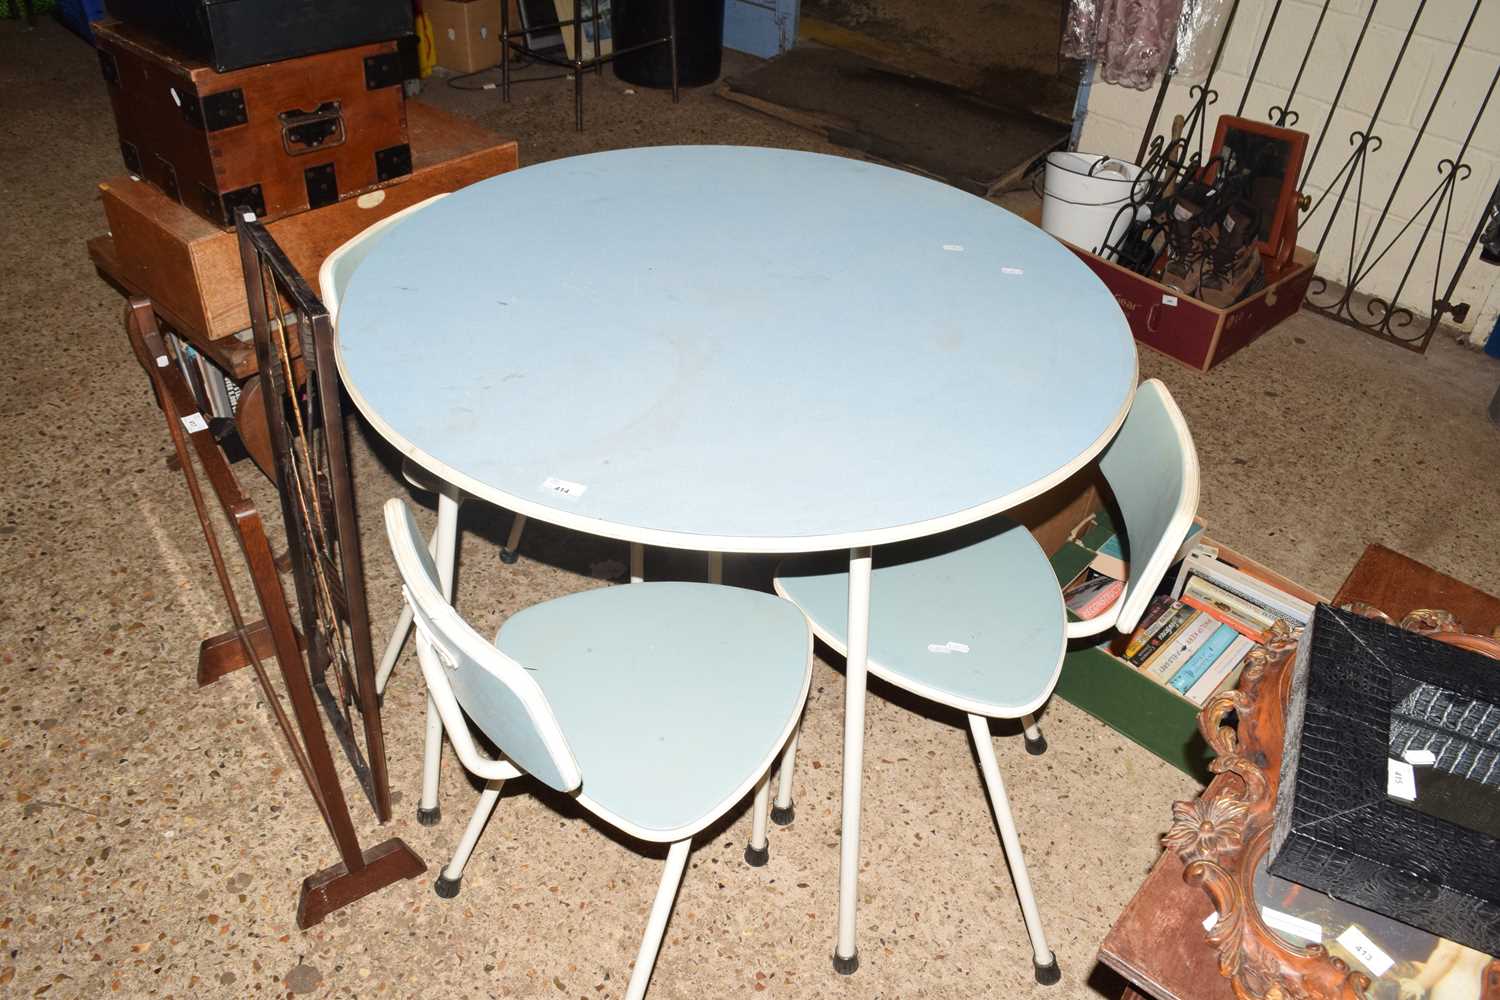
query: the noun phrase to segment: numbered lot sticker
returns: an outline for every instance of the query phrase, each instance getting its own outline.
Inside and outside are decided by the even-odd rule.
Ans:
[[[542,490],[571,499],[576,499],[585,493],[587,489],[586,485],[549,476],[541,485]]]

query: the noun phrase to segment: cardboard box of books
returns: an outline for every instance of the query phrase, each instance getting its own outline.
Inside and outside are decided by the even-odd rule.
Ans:
[[[1272,623],[1283,618],[1296,629],[1305,626],[1312,616],[1313,604],[1219,559],[1220,548],[1203,542],[1201,529],[1191,534],[1184,548],[1175,577],[1169,577],[1170,591],[1154,597],[1133,636],[1114,652],[1125,664],[1202,708],[1213,695],[1236,684],[1247,653],[1265,642]],[[1103,613],[1123,591],[1126,567],[1120,540],[1111,527],[1097,530],[1100,537],[1085,536],[1077,543],[1097,553],[1084,569],[1064,586],[1064,597],[1070,612],[1082,620]]]
[[[1265,641],[1267,631],[1279,617],[1300,628],[1310,620],[1313,604],[1296,595],[1219,559],[1220,547],[1203,542],[1203,524],[1196,523],[1178,554],[1176,574],[1169,573],[1161,593],[1150,604],[1137,631],[1115,652],[1125,663],[1199,706],[1236,681],[1246,653]],[[1114,527],[1107,485],[1095,473],[1085,472],[1045,499],[1049,509],[1022,509],[1019,519],[1030,527],[1063,575],[1063,594],[1069,613],[1079,619],[1090,619],[1108,610],[1123,592],[1128,571],[1127,548]]]

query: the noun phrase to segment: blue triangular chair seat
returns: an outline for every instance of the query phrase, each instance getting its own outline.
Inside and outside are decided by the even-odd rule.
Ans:
[[[986,717],[1016,718],[1036,710],[1047,699],[1057,679],[1066,647],[1064,607],[1055,575],[1044,551],[1026,528],[1000,517],[983,523],[979,541],[968,531],[943,537],[936,552],[931,544],[877,548],[871,584],[869,673],[939,703]],[[848,652],[848,560],[841,556],[791,559],[777,570],[776,591],[804,610],[816,634],[841,654]],[[967,652],[947,649],[948,642],[969,647]]]
[[[810,637],[805,619],[795,606],[771,596],[742,589],[681,582],[661,582],[602,588],[568,595],[516,613],[502,627],[494,644],[525,667],[550,704],[582,774],[579,802],[618,826],[657,842],[682,839],[717,817],[746,794],[785,743],[800,713],[810,678]]]

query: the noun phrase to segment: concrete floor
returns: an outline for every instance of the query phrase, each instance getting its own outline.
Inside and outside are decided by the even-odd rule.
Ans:
[[[303,934],[293,925],[297,883],[336,858],[252,678],[239,674],[200,692],[191,673],[198,640],[226,626],[221,600],[157,411],[121,332],[121,298],[92,271],[82,244],[104,228],[94,184],[121,171],[108,106],[91,51],[48,21],[29,34],[0,22],[0,297],[7,359],[0,371],[0,831],[0,994],[6,996],[619,997],[659,873],[659,862],[597,832],[568,802],[517,781],[478,848],[458,899],[438,900],[426,878],[390,888]],[[960,718],[871,688],[860,930],[863,968],[847,980],[831,973],[838,831],[841,674],[818,664],[799,758],[797,823],[772,832],[770,866],[751,870],[740,859],[750,824],[743,808],[698,843],[655,974],[653,998],[1092,997],[1111,982],[1095,970],[1095,948],[1155,857],[1172,801],[1196,791],[1188,779],[1064,703],[1047,707],[1048,755],[1027,758],[1013,730],[997,725],[997,748],[1064,983],[1047,991],[1034,986],[1024,931]],[[1381,541],[1492,592],[1499,592],[1500,435],[1483,417],[1500,364],[1441,342],[1420,358],[1304,313],[1205,377],[1143,351],[1142,374],[1164,378],[1183,405],[1199,446],[1204,478],[1202,511],[1216,537],[1329,594],[1369,541]],[[588,82],[588,132],[573,133],[565,84],[530,84],[507,109],[493,93],[464,94],[436,85],[424,96],[519,137],[524,163],[605,147],[674,142],[732,142],[830,150],[809,134],[695,91],[676,108],[659,92],[630,93],[608,76]],[[517,566],[502,567],[493,550],[509,515],[467,510],[458,606],[485,632],[518,608],[621,572],[623,545],[536,527]],[[455,843],[475,793],[450,756],[444,768],[441,826],[415,824],[423,697],[409,653],[393,680],[384,711],[398,818],[381,831],[358,800],[351,805],[366,842],[399,834],[437,870]],[[375,508],[402,488],[379,444],[356,432],[353,457],[377,643],[395,617],[398,599]],[[698,576],[702,557],[651,553],[650,575]],[[729,560],[730,582],[762,580],[765,562]],[[245,470],[263,512],[276,508],[267,486]],[[499,233],[500,244],[525,253],[526,235]]]

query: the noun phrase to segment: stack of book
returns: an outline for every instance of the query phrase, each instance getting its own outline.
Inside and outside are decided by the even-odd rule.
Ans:
[[[1199,545],[1183,561],[1171,593],[1155,598],[1123,651],[1123,658],[1142,672],[1201,707],[1216,693],[1234,685],[1247,654],[1266,640],[1268,631],[1278,618],[1299,629],[1307,624],[1314,610],[1310,604],[1218,560],[1215,549]]]

